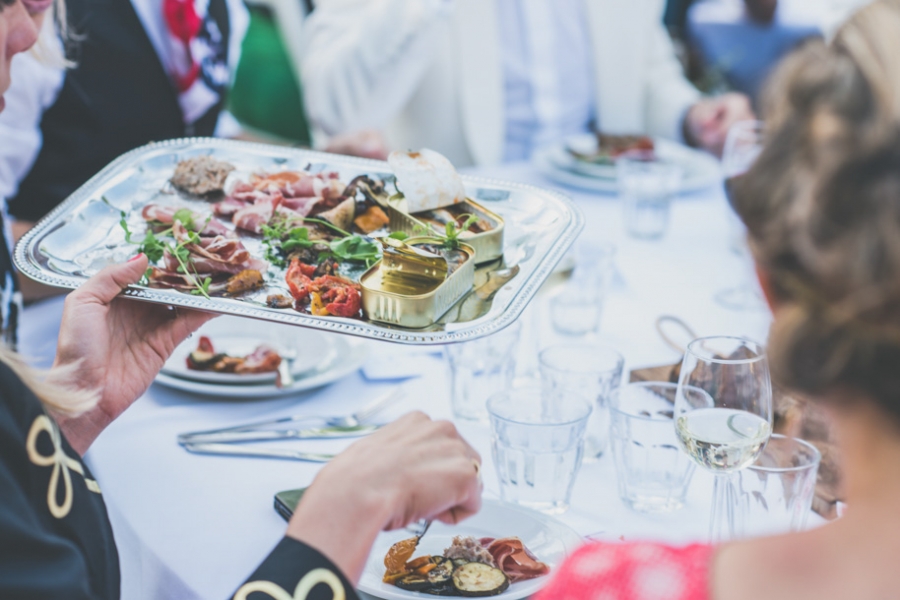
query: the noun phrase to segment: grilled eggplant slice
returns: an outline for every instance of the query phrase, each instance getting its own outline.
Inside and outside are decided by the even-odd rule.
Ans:
[[[459,595],[467,597],[482,597],[498,595],[505,591],[509,586],[509,580],[503,572],[496,568],[482,563],[470,562],[455,569],[452,576],[453,585]]]
[[[409,591],[425,591],[433,586],[426,576],[419,575],[414,573],[412,574],[406,575],[394,581],[394,585],[402,589]]]
[[[443,587],[447,585],[452,585],[451,582],[452,575],[455,568],[452,560],[439,556],[432,556],[430,560],[434,563],[435,567],[428,572],[426,576],[431,583],[437,587]]]

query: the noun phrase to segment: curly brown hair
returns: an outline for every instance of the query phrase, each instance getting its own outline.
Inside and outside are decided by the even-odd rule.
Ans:
[[[748,228],[750,244],[758,263],[769,276],[778,305],[768,343],[773,375],[782,385],[816,396],[843,387],[868,395],[900,422],[900,0],[880,0],[861,10],[839,31],[830,45],[812,42],[787,59],[770,81],[765,101],[766,145],[752,169],[733,184],[732,203]]]

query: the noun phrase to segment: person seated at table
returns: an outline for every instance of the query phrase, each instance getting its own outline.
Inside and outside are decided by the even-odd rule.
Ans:
[[[492,165],[504,161],[527,160],[536,149],[571,135],[595,129],[616,134],[645,134],[682,139],[720,155],[730,124],[754,117],[747,98],[736,94],[704,99],[684,76],[662,22],[662,4],[654,0],[526,0],[317,0],[316,8],[304,27],[306,50],[302,68],[308,115],[314,125],[331,134],[366,127],[385,129],[389,146],[402,149],[429,147],[444,153],[456,165]]]
[[[118,296],[125,286],[137,282],[148,266],[147,258],[141,254],[126,263],[107,267],[66,298],[54,367],[46,373],[37,373],[6,347],[0,346],[0,599],[118,599],[121,590],[117,549],[101,492],[103,482],[97,482],[80,458],[105,427],[142,395],[176,346],[212,316],[201,313],[130,301]],[[376,536],[381,530],[400,528],[422,518],[456,522],[478,510],[481,496],[480,458],[449,422],[433,422],[423,414],[411,414],[354,444],[321,470],[297,507],[283,538],[234,596],[237,600],[289,597],[312,600],[355,598],[354,583],[358,580]],[[0,0],[0,100],[9,85],[10,57],[31,47],[51,0]],[[0,222],[0,277],[11,278],[11,262]]]
[[[577,600],[591,598],[697,600],[863,599],[896,598],[900,589],[900,571],[895,567],[900,550],[900,373],[900,107],[900,0],[879,0],[854,16],[829,47],[819,42],[789,58],[770,85],[765,147],[754,167],[735,184],[733,204],[747,226],[760,280],[773,311],[768,350],[773,379],[779,384],[818,401],[834,421],[846,483],[847,513],[838,520],[814,530],[727,544],[717,548],[699,544],[682,548],[651,544],[590,544],[568,558],[538,600]]]

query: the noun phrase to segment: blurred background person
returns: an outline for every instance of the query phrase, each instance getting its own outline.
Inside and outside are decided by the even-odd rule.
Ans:
[[[692,65],[688,72],[704,91],[713,92],[738,91],[750,97],[756,107],[760,92],[767,78],[785,56],[804,42],[829,36],[854,10],[870,0],[670,0],[667,13],[667,23],[674,32],[686,44]]]
[[[628,134],[641,133],[679,139],[720,154],[730,124],[754,117],[746,97],[735,94],[705,99],[685,78],[662,23],[663,4],[656,0],[560,0],[552,3],[541,0],[317,0],[315,10],[304,26],[303,76],[307,111],[312,123],[330,135],[362,128],[385,128],[389,148],[431,147],[447,155],[457,166],[529,159],[534,150],[568,135],[594,129],[608,133]]]

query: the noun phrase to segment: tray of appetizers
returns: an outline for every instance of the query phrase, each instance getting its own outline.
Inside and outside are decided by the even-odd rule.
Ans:
[[[134,299],[402,343],[435,344],[475,339],[503,328],[516,319],[583,228],[583,217],[570,200],[561,194],[531,186],[458,175],[445,157],[431,151],[395,153],[385,162],[231,140],[191,138],[149,144],[121,156],[81,187],[21,239],[14,254],[19,271],[40,283],[72,290],[108,264],[122,262],[142,251],[151,261],[143,280],[122,292]]]

